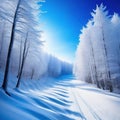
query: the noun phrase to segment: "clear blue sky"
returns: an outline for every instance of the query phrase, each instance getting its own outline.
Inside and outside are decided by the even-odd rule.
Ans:
[[[75,57],[75,53],[77,46],[79,42],[79,38],[80,30],[81,30],[83,26],[85,26],[88,21],[91,17],[91,14],[92,10],[96,8],[96,4],[100,5],[102,3],[107,6],[107,10],[109,10],[109,13],[112,14],[115,12],[120,13],[120,0],[46,0],[46,2],[44,3],[42,3],[42,11],[48,11],[40,16],[41,22],[41,28],[44,32],[44,37],[42,38],[46,41],[45,44],[46,48],[45,46],[46,51],[47,51],[60,58],[68,61],[73,62]]]

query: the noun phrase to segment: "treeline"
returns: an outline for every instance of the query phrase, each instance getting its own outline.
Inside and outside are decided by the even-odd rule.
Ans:
[[[68,74],[72,73],[72,65],[63,61],[60,60],[53,56],[49,55],[42,50],[43,44],[44,43],[41,39],[42,30],[41,32],[40,27],[39,18],[41,13],[41,3],[44,0],[0,0],[0,70],[4,72],[4,77],[2,87],[7,93],[8,74],[10,73],[15,75],[18,79],[16,86],[17,87],[19,87],[21,78],[26,77],[32,79],[38,79],[43,76],[48,75],[48,76],[57,77],[63,74]]]
[[[82,30],[80,36],[80,40],[76,53],[76,59],[74,67],[74,74],[81,80],[83,80],[90,83],[96,84],[98,88],[108,89],[112,92],[113,91],[120,90],[120,18],[118,14],[116,13],[115,12],[112,16],[108,14],[108,11],[106,11],[106,7],[102,6],[104,5],[102,3],[101,5],[96,7],[96,11],[95,9],[92,14],[92,18]]]

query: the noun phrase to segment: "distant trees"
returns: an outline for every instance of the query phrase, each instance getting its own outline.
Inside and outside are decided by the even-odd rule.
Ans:
[[[48,67],[47,72],[48,76],[55,77],[59,77],[60,75],[71,74],[72,74],[72,64],[65,62],[61,60],[60,60],[54,56],[50,55],[49,56]]]
[[[115,89],[120,89],[120,80],[119,82],[120,76],[120,58],[119,60],[120,54],[119,50],[120,51],[119,47],[120,43],[120,17],[115,13],[111,18],[108,14],[108,11],[106,11],[106,7],[102,6],[104,5],[102,3],[98,8],[98,5],[92,14],[93,18],[90,20],[85,28],[83,28],[82,33],[80,36],[80,41],[79,45],[77,49],[76,56],[76,61],[74,67],[74,73],[79,79],[92,83],[97,84],[97,85],[99,88],[108,89],[111,91],[113,91],[113,87]]]

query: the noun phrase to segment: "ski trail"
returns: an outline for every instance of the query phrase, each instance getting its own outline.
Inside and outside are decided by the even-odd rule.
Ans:
[[[40,92],[40,99],[41,103],[37,100],[38,99],[33,99],[38,103],[40,103],[39,105],[41,105],[47,109],[49,109],[57,114],[56,118],[59,120],[102,120],[120,120],[119,114],[116,114],[119,112],[120,108],[119,109],[120,101],[120,97],[115,94],[113,95],[106,94],[106,92],[96,88],[93,86],[92,88],[89,84],[81,82],[72,78],[63,78],[63,79],[56,81],[54,85],[48,89],[43,90],[41,94]]]
[[[88,105],[84,99],[78,94],[76,94],[78,93],[72,90],[70,90],[70,91],[74,98],[74,101],[79,110],[79,111],[82,115],[82,120],[102,120],[97,114],[90,106],[91,105]]]
[[[73,106],[76,106],[77,112],[78,110],[80,114],[81,112],[82,118],[82,120],[120,120],[120,115],[116,113],[118,113],[120,109],[120,96],[116,94],[112,93],[113,94],[105,94],[108,93],[104,91],[97,88],[88,86],[88,84],[86,84],[86,85],[81,82],[82,83],[78,84],[78,81],[73,80],[69,83],[71,84],[72,82],[74,85],[72,88],[70,85],[69,89],[69,93],[74,104]],[[76,120],[78,120],[77,118]]]
[[[66,81],[64,84],[64,86],[61,84],[59,84],[59,87],[63,87],[61,88],[64,89],[65,91],[69,91],[69,96],[72,96],[70,98],[73,102],[73,108],[78,111],[81,115],[81,117],[74,120],[102,120],[99,116],[93,109],[91,106],[90,108],[90,106],[85,100],[82,96],[80,96],[79,92],[76,91],[80,90],[80,88],[78,89],[73,83],[73,85],[71,88],[71,82],[70,81]],[[65,90],[65,85],[66,86],[69,86],[70,84],[70,87],[67,87],[67,90]],[[63,95],[66,93],[61,91],[60,95],[61,94]],[[80,86],[78,84],[75,85]],[[58,91],[57,89],[56,91]]]
[[[81,113],[82,117],[80,120],[82,119],[83,120],[87,120],[82,110],[81,109],[81,108],[76,96],[72,90],[70,88],[70,93],[71,93],[73,97],[73,101],[75,102],[76,106],[78,109],[79,113]]]
[[[90,106],[91,105],[87,104],[87,103],[79,94],[79,97],[86,106],[87,108],[94,117],[96,120],[102,120],[97,114]]]
[[[36,88],[36,84],[33,84],[32,87],[33,88],[35,87],[35,89],[27,89],[26,91],[22,90],[11,90],[11,94],[12,98],[7,96],[1,91],[0,94],[2,96],[0,100],[1,111],[0,114],[1,118],[6,119],[12,120],[16,119],[13,113],[13,115],[11,115],[11,112],[13,112],[18,111],[16,116],[20,118],[18,120],[23,117],[23,120],[29,119],[38,120],[120,120],[120,113],[119,115],[120,107],[120,95],[114,94],[115,93],[109,94],[105,94],[109,92],[106,92],[101,90],[89,85],[89,84],[81,82],[72,78],[59,78],[61,79],[56,79],[56,80],[53,85],[44,86],[44,89],[38,89]],[[3,111],[8,111],[8,107],[10,112],[5,112]],[[11,117],[9,119],[10,114],[11,116]]]

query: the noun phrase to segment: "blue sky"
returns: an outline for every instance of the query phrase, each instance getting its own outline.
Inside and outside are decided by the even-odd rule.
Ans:
[[[42,3],[42,10],[47,12],[41,15],[40,19],[41,21],[41,28],[44,32],[43,36],[43,40],[45,40],[45,50],[50,53],[66,61],[73,62],[75,58],[75,53],[77,46],[79,42],[79,38],[80,30],[81,30],[83,26],[85,26],[88,21],[91,17],[91,14],[92,10],[96,8],[96,4],[100,5],[102,3],[107,6],[107,10],[109,10],[109,13],[112,14],[115,12],[120,13],[120,0],[46,0],[46,2],[44,3]]]

